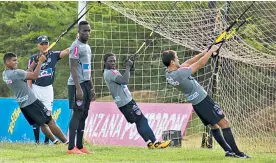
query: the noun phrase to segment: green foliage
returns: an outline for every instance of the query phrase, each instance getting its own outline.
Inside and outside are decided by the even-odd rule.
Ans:
[[[0,2],[0,20],[1,18],[0,27],[0,36],[1,40],[0,45],[0,57],[2,58],[4,53],[10,51],[15,52],[19,57],[19,63],[18,67],[22,69],[26,69],[29,57],[39,51],[36,44],[36,38],[40,35],[45,35],[49,36],[51,42],[55,40],[73,21],[77,19],[77,2],[39,2],[23,2]],[[61,98],[66,98],[67,96],[66,84],[69,74],[68,58],[66,58],[59,62],[57,75],[58,79],[53,86],[55,86],[62,89],[55,89],[56,97]],[[70,46],[75,39],[77,31],[76,26],[55,46],[53,50],[62,50]],[[2,80],[0,82],[0,97],[6,97],[13,96]],[[0,71],[2,72],[4,68],[2,61],[0,62]]]
[[[40,35],[48,35],[52,41],[74,21],[77,17],[76,12],[77,14],[77,2],[1,2],[1,6],[0,11],[2,13],[0,17],[2,21],[0,23],[0,34],[3,41],[0,42],[0,52],[12,51],[21,56],[29,55],[33,54],[37,52],[36,43],[36,38]],[[76,31],[72,30],[75,32],[71,32],[54,48],[58,49],[68,47],[72,41],[75,37]]]
[[[49,2],[51,1],[25,2],[0,2],[0,40],[0,58],[6,51],[12,51],[19,55],[19,68],[26,69],[27,61],[29,57],[39,51],[35,41],[38,35],[48,35],[52,43],[77,17],[77,2]],[[103,69],[103,55],[108,52],[112,52],[116,54],[117,58],[117,67],[120,71],[124,69],[124,62],[126,58],[135,53],[142,44],[151,31],[127,18],[103,4],[99,5],[95,2],[90,2],[89,7],[93,6],[86,18],[90,23],[92,30],[89,42],[93,53],[93,82],[99,97],[109,95],[107,88],[103,80],[102,67]],[[176,44],[155,33],[152,38],[155,38],[153,44],[145,52],[143,48],[140,52],[140,56],[136,62],[136,71],[132,74],[129,86],[131,91],[145,90],[154,91],[158,96],[154,102],[185,102],[183,96],[176,94],[174,89],[166,83],[164,76],[164,70],[161,60],[161,51],[169,49],[175,49],[180,52],[186,53],[179,53],[180,63],[185,58],[189,58],[198,52],[190,51],[184,47]],[[67,80],[69,76],[69,70],[68,59],[67,57],[58,62],[54,86],[55,98],[67,98]],[[268,51],[259,39],[264,35],[268,35],[269,31],[263,31],[258,28],[252,23],[247,23],[240,32],[245,41],[257,49],[263,52]],[[70,46],[75,39],[77,31],[75,26],[54,48],[54,50],[62,50]],[[183,2],[178,4],[178,8],[190,10],[196,10],[208,7],[208,2]],[[204,81],[203,86],[209,84],[206,81],[210,76],[211,67],[209,66],[201,70],[196,74],[198,82]],[[8,97],[12,95],[1,79],[0,82],[0,97]],[[174,2],[162,2],[154,4],[155,9],[166,10]],[[135,8],[147,9],[150,12],[152,2],[137,2]],[[274,24],[263,19],[257,19],[258,23],[262,23],[272,26]],[[275,49],[276,45],[271,43],[267,49]],[[133,8],[134,3],[128,2],[129,7]],[[0,66],[1,73],[4,67],[1,61]],[[217,2],[218,6],[225,3]],[[256,36],[254,41],[250,36]],[[261,12],[256,14],[262,15],[265,13]],[[233,5],[233,11],[235,11],[235,5]]]

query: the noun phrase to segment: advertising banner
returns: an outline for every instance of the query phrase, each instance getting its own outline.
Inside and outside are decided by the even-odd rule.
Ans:
[[[3,141],[8,141],[17,142],[15,141],[23,142],[34,141],[34,136],[32,126],[30,126],[25,118],[21,112],[20,108],[19,108],[17,103],[14,98],[0,98],[1,115],[0,116],[0,140]],[[71,111],[72,110],[68,109],[69,105],[68,104],[68,100],[54,100],[52,115],[52,116],[56,121],[56,122],[64,133],[65,134],[67,134]],[[40,135],[40,139],[42,143],[44,140],[44,135],[41,130]]]
[[[105,145],[111,145],[134,146],[145,146],[146,143],[144,141],[137,132],[136,125],[128,123],[114,102],[92,102],[90,105],[89,115],[86,121],[85,135],[85,139],[89,142],[94,144]],[[138,103],[137,105],[139,106],[143,113],[148,119],[149,124],[158,140],[162,140],[162,132],[169,130],[181,130],[182,135],[184,134],[185,130],[188,126],[188,122],[191,117],[193,109],[191,104],[181,104],[159,103]]]

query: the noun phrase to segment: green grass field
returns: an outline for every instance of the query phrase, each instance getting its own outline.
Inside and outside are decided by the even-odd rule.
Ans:
[[[98,146],[88,145],[86,146],[89,150],[94,151],[94,154],[82,155],[67,155],[66,150],[67,146],[63,145],[57,145],[59,146],[51,145],[36,145],[32,144],[10,143],[0,143],[0,163],[69,163],[78,163],[113,162],[117,162],[124,163],[128,162],[135,163],[162,162],[197,163],[257,163],[276,163],[276,157],[275,153],[259,153],[249,152],[254,157],[250,159],[226,158],[225,159],[223,151],[219,149],[215,150],[205,149],[197,149],[193,148],[189,149],[185,148],[171,148],[150,150],[146,148],[140,147],[129,147],[107,146]]]

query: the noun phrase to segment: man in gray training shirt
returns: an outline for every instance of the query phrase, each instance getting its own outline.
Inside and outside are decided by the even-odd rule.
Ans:
[[[70,76],[68,80],[68,90],[69,108],[73,110],[73,114],[69,126],[69,141],[67,154],[82,154],[86,153],[86,154],[90,153],[83,145],[83,137],[85,125],[85,121],[88,115],[89,108],[90,102],[95,100],[95,95],[91,79],[91,56],[92,54],[91,49],[87,42],[90,36],[90,32],[91,30],[90,26],[87,21],[82,21],[79,23],[78,30],[79,38],[73,42],[69,50],[69,58],[70,72]],[[75,145],[75,136],[77,140]]]
[[[5,65],[5,69],[2,74],[3,79],[4,81],[16,97],[16,101],[17,101],[22,112],[24,116],[30,125],[36,124],[40,126],[44,134],[55,144],[59,144],[59,141],[54,137],[53,133],[60,139],[64,142],[68,140],[62,140],[62,135],[63,135],[61,131],[52,118],[50,113],[44,105],[37,99],[32,91],[27,84],[25,80],[35,80],[38,78],[41,68],[42,64],[46,59],[45,55],[41,55],[37,62],[38,63],[34,62],[30,65],[33,69],[36,66],[35,70],[32,72],[27,72],[23,70],[17,68],[18,61],[17,60],[17,56],[13,53],[8,52],[4,55],[3,60]]]
[[[128,122],[132,124],[133,123],[135,123],[138,132],[147,144],[147,145],[149,149],[158,148],[167,148],[171,141],[159,142],[157,141],[155,136],[152,130],[149,126],[148,121],[136,103],[132,98],[131,94],[127,86],[130,76],[130,70],[133,66],[133,62],[130,60],[127,61],[126,66],[126,70],[124,74],[123,75],[118,71],[117,71],[115,66],[116,62],[116,58],[114,54],[112,53],[107,53],[104,57],[104,78],[108,88],[111,93],[112,96],[119,109],[123,114]]]
[[[209,97],[204,89],[191,75],[196,72],[202,67],[206,64],[212,53],[218,51],[218,46],[213,45],[210,50],[206,50],[181,64],[179,64],[179,60],[176,52],[172,50],[168,50],[163,52],[162,61],[167,68],[165,75],[168,83],[172,85],[184,94],[188,101],[192,103],[194,110],[197,114],[205,126],[209,125],[215,139],[225,151],[225,157],[251,158],[243,152],[239,151],[234,139],[231,129],[228,122],[218,104],[217,104]],[[220,127],[222,129],[223,137],[220,131]]]

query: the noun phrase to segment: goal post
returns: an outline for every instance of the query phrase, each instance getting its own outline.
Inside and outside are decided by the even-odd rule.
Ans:
[[[205,89],[210,88],[208,92],[210,93],[226,114],[234,133],[235,137],[242,149],[266,152],[275,152],[276,132],[276,86],[276,46],[274,33],[276,29],[275,22],[276,2],[263,2],[255,2],[254,6],[246,13],[245,17],[251,16],[252,20],[241,28],[238,33],[223,46],[220,52],[217,76],[212,75],[216,64],[212,59],[201,69],[194,76]],[[164,50],[172,49],[177,51],[181,62],[197,54],[202,50],[208,47],[215,39],[248,5],[252,2],[242,1],[228,3],[216,1],[216,8],[208,8],[208,1],[200,2],[183,2],[177,4],[153,35],[153,43],[146,49],[142,49],[136,62],[135,72],[131,74],[129,88],[137,102],[160,103],[185,103],[185,97],[178,91],[166,83],[164,75],[164,67],[161,60],[161,55]],[[92,9],[86,17],[92,28],[90,44],[94,54],[93,67],[102,67],[104,53],[113,52],[117,57],[117,68],[123,71],[125,59],[136,52],[155,26],[167,12],[173,2],[164,2],[142,1],[138,2],[118,1],[103,1],[100,9]],[[192,146],[200,147],[202,135],[206,130],[197,116],[193,114],[184,137],[184,147],[186,142]],[[99,101],[112,101],[102,76],[101,69],[95,69],[93,75],[94,82]],[[230,4],[230,10],[226,9]]]

